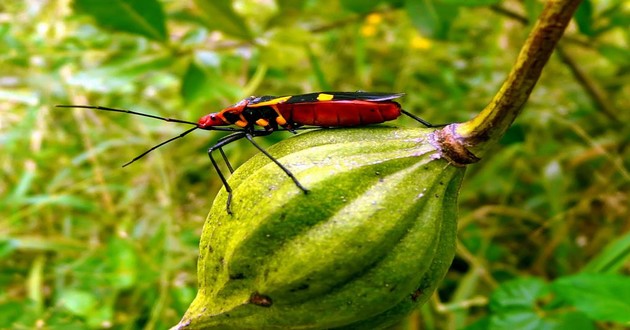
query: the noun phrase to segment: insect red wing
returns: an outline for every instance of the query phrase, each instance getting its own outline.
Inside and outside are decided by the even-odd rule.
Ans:
[[[290,104],[285,103],[276,105],[281,114],[290,122],[300,125],[331,126],[336,126],[347,127],[381,123],[387,121],[395,119],[400,116],[400,105],[395,102],[346,101],[321,101],[317,102],[309,102]]]
[[[341,104],[333,102],[320,102],[314,105],[316,106],[313,117],[312,125],[321,126],[340,126],[338,119],[338,112],[343,111]]]
[[[357,126],[357,118],[361,120],[362,107],[358,106],[348,106],[343,107],[342,111],[337,111],[338,121],[338,126]]]
[[[282,115],[289,123],[293,124],[297,124],[298,126],[305,125],[314,125],[313,122],[314,114],[316,107],[316,103],[304,103],[302,104],[278,104],[277,106],[279,110]]]
[[[379,110],[380,110],[383,121],[390,121],[395,119],[401,116],[401,105],[396,102],[383,102],[378,104],[380,104]]]

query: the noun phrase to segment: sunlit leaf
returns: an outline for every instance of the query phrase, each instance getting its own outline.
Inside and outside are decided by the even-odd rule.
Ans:
[[[165,16],[161,4],[156,0],[136,0],[132,1],[120,0],[103,1],[99,0],[73,0],[75,10],[90,15],[102,26],[111,29],[115,31],[128,32],[141,35],[151,39],[163,42],[167,41],[167,34],[165,20]]]
[[[60,304],[75,315],[85,316],[92,312],[95,307],[97,303],[97,298],[93,294],[84,291],[76,290],[65,290],[61,292],[59,299]]]
[[[199,7],[202,20],[209,29],[213,30],[217,30],[237,38],[248,40],[252,39],[251,33],[244,21],[244,19],[237,14],[232,7],[232,1],[228,0],[195,0],[195,4]]]

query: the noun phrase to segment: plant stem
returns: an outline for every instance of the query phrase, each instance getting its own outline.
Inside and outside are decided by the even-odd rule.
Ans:
[[[457,140],[476,156],[480,156],[492,145],[498,141],[520,113],[530,94],[541,74],[543,67],[547,62],[581,0],[549,0],[519,54],[510,74],[489,105],[472,120],[459,124],[449,125]]]

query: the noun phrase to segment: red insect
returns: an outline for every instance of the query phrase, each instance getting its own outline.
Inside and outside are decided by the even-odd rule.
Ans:
[[[439,124],[435,126],[404,110],[394,99],[401,97],[404,93],[336,92],[322,92],[278,97],[274,96],[250,97],[220,111],[203,116],[197,123],[176,119],[162,117],[126,110],[95,106],[73,105],[58,105],[58,107],[66,107],[85,108],[108,111],[120,112],[173,122],[188,124],[194,127],[149,149],[124,165],[129,165],[159,147],[176,139],[183,137],[196,129],[227,131],[234,132],[218,140],[216,144],[209,148],[208,155],[228,194],[227,203],[227,212],[231,214],[231,204],[232,190],[212,155],[212,151],[219,150],[231,173],[233,169],[222,149],[227,144],[245,138],[283,170],[304,193],[308,192],[291,172],[253,140],[253,137],[268,135],[278,130],[288,130],[294,133],[296,128],[309,129],[328,127],[350,127],[381,123],[396,119],[403,113],[428,127],[444,126]],[[234,125],[241,128],[220,127]],[[256,126],[262,127],[264,130],[255,130]]]
[[[244,128],[250,128],[254,125],[262,126],[266,131],[276,129],[280,126],[290,130],[295,127],[306,125],[322,127],[346,127],[376,124],[396,119],[403,113],[413,118],[428,127],[433,127],[429,123],[401,109],[400,104],[391,100],[401,97],[403,93],[334,92],[323,92],[279,97],[273,96],[249,97],[217,113],[212,113],[202,117],[199,121],[200,128],[234,125]]]

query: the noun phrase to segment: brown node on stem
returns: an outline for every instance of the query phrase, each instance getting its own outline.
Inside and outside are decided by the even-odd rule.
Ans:
[[[441,156],[454,166],[463,167],[469,164],[478,162],[481,159],[467,149],[467,147],[463,141],[456,132],[456,124],[452,124],[434,132],[431,136],[431,142],[439,151]]]

